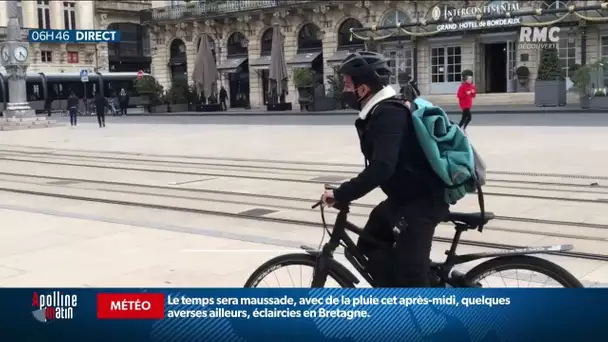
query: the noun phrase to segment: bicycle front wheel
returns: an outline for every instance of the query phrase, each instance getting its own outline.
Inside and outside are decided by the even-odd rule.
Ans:
[[[584,287],[579,280],[561,266],[542,258],[535,257],[524,255],[519,256],[510,256],[494,258],[480,264],[466,273],[465,278],[472,283],[479,283],[483,288],[512,287],[551,287],[580,288]]]
[[[256,269],[245,283],[245,288],[264,287],[311,287],[312,280],[317,257],[312,255],[300,253],[302,254],[288,254],[279,256],[269,260]],[[356,286],[353,283],[339,276],[335,269],[329,268],[328,275],[325,287],[336,287],[351,288]]]

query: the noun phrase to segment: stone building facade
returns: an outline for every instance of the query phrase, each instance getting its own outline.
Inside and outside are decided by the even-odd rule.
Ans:
[[[76,73],[83,69],[94,71],[113,71],[113,60],[120,59],[138,63],[128,71],[137,71],[145,67],[149,69],[151,61],[149,53],[150,48],[146,30],[140,24],[140,11],[151,8],[151,0],[109,1],[83,1],[33,0],[19,2],[20,10],[19,20],[23,29],[23,36],[27,37],[28,29],[78,29],[85,30],[118,29],[124,32],[142,32],[141,37],[133,37],[113,48],[112,44],[103,43],[99,44],[31,44],[30,48],[31,54],[29,71],[36,72],[55,72]],[[0,41],[5,33],[7,23],[6,8],[6,1],[0,1]],[[114,58],[116,54],[120,55],[121,47],[126,47],[127,56],[118,56]],[[136,42],[140,42],[136,47],[131,46]]]
[[[152,52],[152,73],[164,86],[170,86],[171,80],[179,77],[190,79],[199,39],[203,35],[210,37],[221,78],[220,83],[230,89],[230,102],[233,107],[243,105],[246,97],[253,108],[261,107],[266,103],[267,73],[271,32],[273,27],[279,28],[284,36],[284,52],[289,74],[287,102],[297,103],[297,92],[292,83],[293,69],[299,67],[312,68],[327,92],[331,91],[327,76],[335,74],[335,67],[349,52],[365,48],[365,42],[350,35],[350,27],[367,27],[416,22],[461,12],[520,10],[568,6],[564,1],[460,1],[438,2],[416,1],[359,1],[263,0],[259,1],[216,1],[211,4],[204,2],[157,1],[145,20],[150,29]],[[503,93],[532,91],[539,59],[538,47],[521,47],[518,41],[521,22],[491,22],[483,29],[476,29],[441,27],[413,27],[407,29],[419,35],[414,37],[402,32],[387,37],[392,31],[377,31],[375,35],[386,38],[367,46],[384,54],[390,59],[393,72],[392,85],[399,88],[399,74],[406,73],[416,78],[424,94],[455,94],[463,70],[472,70],[479,92]],[[583,25],[574,15],[561,22],[559,46],[560,62],[566,73],[571,65],[591,62],[604,57],[608,58],[608,26],[591,23]],[[521,85],[515,78],[515,71],[521,65],[530,69],[530,81]],[[550,21],[556,17],[545,15],[532,18],[521,18],[522,22]],[[578,5],[597,1],[576,1]],[[582,39],[582,30],[586,31],[586,38]],[[439,30],[440,34],[426,34]]]

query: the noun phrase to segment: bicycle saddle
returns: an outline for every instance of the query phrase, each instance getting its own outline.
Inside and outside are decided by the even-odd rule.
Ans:
[[[466,213],[450,212],[446,217],[445,221],[450,222],[456,222],[463,223],[471,227],[476,227],[484,225],[495,217],[492,212],[485,212],[485,215],[479,212],[473,213]]]

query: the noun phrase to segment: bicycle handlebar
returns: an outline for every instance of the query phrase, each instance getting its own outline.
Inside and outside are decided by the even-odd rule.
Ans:
[[[337,189],[337,187],[330,184],[324,184],[325,191],[326,190],[333,190]],[[322,197],[319,201],[314,204],[311,208],[314,209],[318,207],[323,204],[323,199]]]

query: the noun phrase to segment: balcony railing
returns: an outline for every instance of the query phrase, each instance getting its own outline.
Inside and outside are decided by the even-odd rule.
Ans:
[[[147,10],[151,8],[151,1],[132,1],[95,1],[95,5],[96,9],[104,11],[110,11],[133,12],[138,12],[143,10]]]
[[[231,1],[192,2],[186,5],[180,5],[157,8],[146,11],[148,13],[142,13],[142,22],[164,21],[187,18],[188,17],[195,17],[216,16],[233,13],[265,9],[292,7],[315,3],[322,3],[328,1],[312,0],[240,0],[235,1]]]

